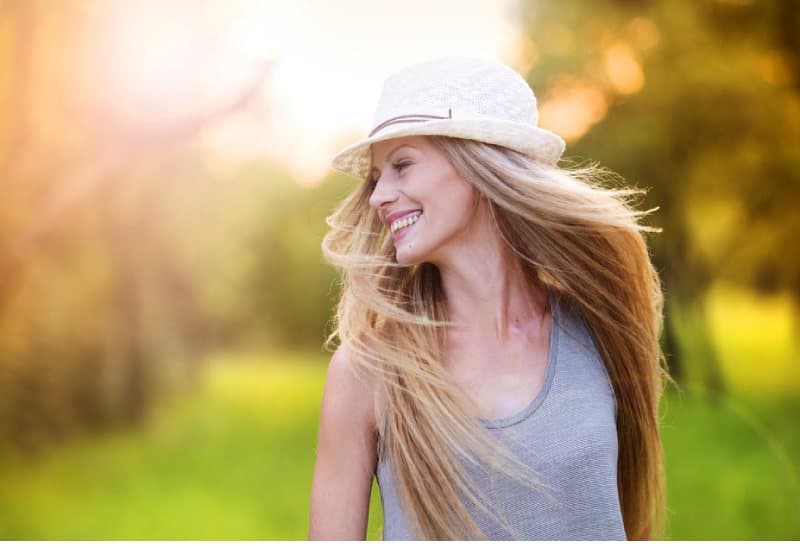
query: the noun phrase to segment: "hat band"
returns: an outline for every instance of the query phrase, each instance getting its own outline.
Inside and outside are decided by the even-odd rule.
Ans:
[[[378,131],[390,125],[398,123],[415,122],[420,122],[432,119],[448,119],[452,118],[452,109],[449,107],[447,116],[441,116],[421,114],[413,114],[403,115],[387,119],[377,126],[369,133],[368,137],[372,137]]]

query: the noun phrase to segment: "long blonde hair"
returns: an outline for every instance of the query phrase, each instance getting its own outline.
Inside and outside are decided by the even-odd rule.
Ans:
[[[664,529],[665,489],[658,411],[665,380],[671,381],[659,343],[663,305],[661,286],[642,233],[661,230],[640,225],[638,220],[653,210],[637,211],[632,201],[643,190],[608,185],[617,179],[612,173],[595,165],[563,168],[545,165],[506,148],[476,141],[429,135],[427,140],[444,153],[456,171],[486,199],[493,224],[529,279],[578,307],[593,334],[612,383],[617,404],[618,462],[618,489],[627,538],[632,539],[661,538]],[[397,492],[419,535],[427,539],[486,538],[466,507],[465,500],[490,513],[509,530],[514,529],[470,479],[466,463],[482,463],[548,494],[532,472],[459,405],[465,395],[442,366],[446,329],[450,325],[439,270],[429,262],[407,266],[396,264],[391,234],[368,203],[374,184],[369,175],[326,219],[330,229],[321,243],[326,261],[341,269],[341,291],[333,330],[324,345],[330,350],[336,337],[349,352],[356,375],[368,377],[374,389],[379,458],[390,458]]]

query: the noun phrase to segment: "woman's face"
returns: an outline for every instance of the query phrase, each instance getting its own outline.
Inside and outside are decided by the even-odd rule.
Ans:
[[[398,263],[407,265],[429,262],[437,264],[447,260],[449,255],[468,237],[469,229],[478,198],[478,192],[456,172],[445,156],[423,136],[409,136],[380,141],[372,145],[372,181],[377,180],[369,200],[370,206],[376,209],[381,220],[389,226],[395,221],[401,220],[406,226],[391,230]]]

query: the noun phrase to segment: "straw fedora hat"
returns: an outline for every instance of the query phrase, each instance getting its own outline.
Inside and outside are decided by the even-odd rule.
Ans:
[[[367,137],[343,149],[334,156],[331,163],[333,169],[363,179],[367,176],[371,161],[370,144],[401,136],[420,135],[442,135],[475,140],[504,146],[527,155],[543,163],[555,165],[564,151],[565,143],[561,137],[538,126],[537,100],[532,90],[522,76],[506,65],[487,59],[458,56],[451,56],[411,65],[393,73],[385,80],[374,116],[372,128]]]

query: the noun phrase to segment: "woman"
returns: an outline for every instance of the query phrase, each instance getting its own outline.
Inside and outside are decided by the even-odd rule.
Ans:
[[[664,491],[658,407],[667,373],[658,341],[662,320],[662,292],[641,232],[656,230],[637,223],[647,212],[636,211],[630,201],[640,190],[604,188],[610,174],[594,166],[568,169],[555,166],[565,148],[562,138],[537,126],[536,97],[521,75],[501,64],[482,59],[449,57],[407,67],[385,80],[370,136],[336,154],[333,166],[364,181],[327,220],[331,229],[322,243],[326,259],[344,272],[334,331],[327,342],[341,340],[329,366],[323,398],[311,501],[309,539],[365,539],[372,475],[378,477],[384,514],[383,539],[649,539],[663,531]]]

